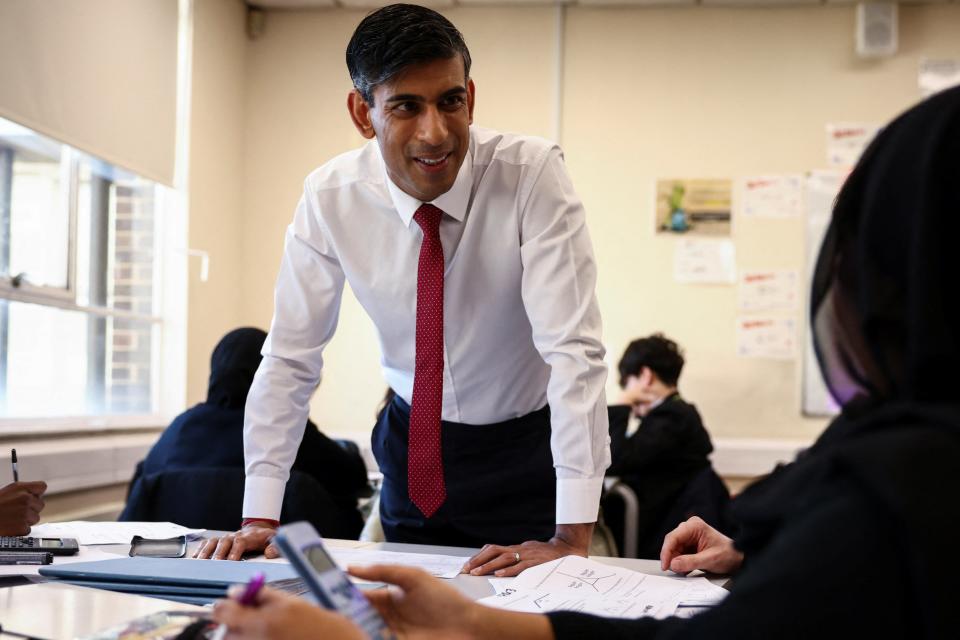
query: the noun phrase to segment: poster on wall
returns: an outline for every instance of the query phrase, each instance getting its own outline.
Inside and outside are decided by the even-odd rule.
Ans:
[[[727,237],[731,236],[732,214],[732,194],[733,184],[731,179],[657,179],[656,184],[656,193],[655,220],[657,233],[678,234],[718,237]]]
[[[854,166],[863,152],[881,128],[873,124],[857,123],[835,123],[826,125],[827,141],[827,159],[829,167],[840,168],[848,168]]]
[[[802,199],[803,177],[797,173],[793,175],[771,175],[747,177],[740,180],[738,191],[740,205],[739,210],[745,217],[795,218],[802,214]]]
[[[797,356],[796,320],[792,318],[764,317],[757,317],[753,316],[737,318],[737,355],[746,358],[755,358],[792,360]]]
[[[674,278],[678,283],[715,284],[732,284],[736,282],[736,271],[735,248],[732,240],[683,238],[676,244],[674,260]]]
[[[746,270],[741,272],[738,291],[739,308],[741,312],[746,313],[777,311],[794,311],[798,308],[799,291],[798,287],[799,275],[796,270]]]
[[[918,83],[921,95],[925,98],[944,90],[956,86],[960,86],[960,59],[925,59],[920,62],[918,77]]]

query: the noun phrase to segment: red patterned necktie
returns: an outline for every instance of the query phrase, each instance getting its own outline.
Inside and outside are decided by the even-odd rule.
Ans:
[[[419,256],[417,283],[415,371],[409,429],[408,460],[408,492],[411,500],[427,518],[431,517],[446,499],[441,450],[441,417],[444,361],[443,321],[444,273],[444,257],[439,235],[439,225],[443,212],[432,204],[422,204],[413,217],[424,233]]]

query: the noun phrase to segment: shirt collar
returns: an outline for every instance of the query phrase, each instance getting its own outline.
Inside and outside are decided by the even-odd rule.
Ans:
[[[469,202],[472,186],[472,149],[468,148],[468,151],[461,166],[454,184],[449,190],[438,197],[430,203],[441,209],[445,214],[461,222],[464,220]],[[380,155],[386,184],[395,209],[405,225],[409,227],[417,209],[424,203],[411,196],[394,184],[387,173],[386,166]]]

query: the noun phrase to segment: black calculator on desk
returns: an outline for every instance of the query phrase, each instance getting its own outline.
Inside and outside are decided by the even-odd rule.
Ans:
[[[30,537],[0,536],[0,554],[5,554],[19,552],[46,552],[55,555],[73,555],[79,553],[79,547],[76,539],[68,538],[46,538]]]

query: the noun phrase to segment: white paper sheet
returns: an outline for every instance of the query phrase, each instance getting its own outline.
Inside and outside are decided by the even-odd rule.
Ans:
[[[191,529],[168,522],[110,522],[71,521],[67,522],[46,523],[34,526],[29,534],[34,537],[74,538],[82,545],[109,544],[129,544],[134,535],[139,535],[145,538],[162,539],[191,534],[202,533],[205,529]]]
[[[682,283],[713,283],[732,284],[736,282],[736,265],[734,244],[731,240],[683,239],[678,241],[675,249],[674,276],[676,281]]]
[[[872,124],[858,123],[835,123],[826,125],[827,145],[827,160],[830,167],[851,167],[856,164],[860,156],[879,131],[880,127]]]
[[[96,547],[80,546],[79,553],[71,556],[54,556],[54,561],[53,565],[0,565],[0,576],[25,575],[38,575],[39,569],[45,566],[61,565],[81,562],[96,561],[110,559],[116,559],[124,556],[120,554],[103,551]]]
[[[740,317],[737,322],[737,355],[741,357],[776,359],[794,359],[797,354],[797,340],[796,321],[792,318],[764,317]]]
[[[365,566],[376,564],[393,564],[419,568],[436,577],[452,579],[459,574],[468,557],[396,552],[372,549],[358,549],[329,547],[329,552],[339,566],[343,569],[350,565]]]
[[[928,97],[936,93],[960,84],[960,59],[925,59],[920,62],[918,77],[918,84],[923,97]]]
[[[762,311],[773,311],[777,310],[792,311],[797,308],[799,297],[799,276],[797,270],[751,270],[741,272],[739,286],[739,307],[741,311],[750,313]]]
[[[743,179],[740,184],[739,193],[741,200],[741,210],[744,216],[751,217],[763,217],[786,218],[797,217],[802,214],[802,198],[803,176],[796,174],[792,175],[769,175],[748,177]]]
[[[577,556],[569,556],[528,569],[514,579],[512,584],[496,594],[477,601],[488,606],[516,611],[542,613],[559,610],[577,611],[612,617],[632,618],[645,617],[663,618],[673,615],[679,604],[687,597],[689,587],[686,580],[644,574],[627,569],[604,564]],[[703,600],[701,579],[694,579],[699,591],[690,598]],[[494,585],[502,586],[498,580]]]

